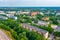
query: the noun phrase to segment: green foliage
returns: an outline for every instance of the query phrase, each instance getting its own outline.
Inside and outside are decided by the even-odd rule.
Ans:
[[[43,29],[49,32],[50,33],[51,33],[55,30],[52,28],[51,27],[49,24],[48,27],[44,26],[40,26],[35,24],[30,24],[33,26]]]
[[[55,36],[60,37],[60,32],[54,32],[54,34]]]
[[[40,14],[38,14],[36,15],[37,19],[41,19],[43,16]]]
[[[11,32],[13,38],[16,40],[44,40],[43,36],[42,36],[39,34],[28,30],[22,27],[22,24],[17,22],[17,21],[10,19],[6,20],[3,20],[5,21],[0,20],[0,28],[4,29]],[[29,20],[28,18],[27,22]],[[31,38],[32,39],[30,39],[30,38]]]
[[[54,17],[50,17],[50,19],[54,25],[55,24],[58,25],[59,24],[57,20],[57,17],[53,16]]]
[[[36,33],[32,31],[32,32],[27,33],[27,37],[29,37],[29,40],[44,40],[44,39],[41,34],[40,36],[39,33]]]

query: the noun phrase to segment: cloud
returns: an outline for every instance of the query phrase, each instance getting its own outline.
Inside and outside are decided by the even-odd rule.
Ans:
[[[0,5],[3,6],[59,6],[60,5],[60,1],[58,0],[0,0]]]

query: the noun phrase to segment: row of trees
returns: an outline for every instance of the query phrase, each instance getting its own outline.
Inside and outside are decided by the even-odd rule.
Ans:
[[[52,29],[50,24],[47,26],[49,27],[37,25],[35,24],[30,24],[33,26],[43,29],[49,32],[50,33],[54,32],[54,31],[53,27]]]
[[[10,19],[6,20],[0,20],[0,28],[4,29],[11,32],[12,36],[13,36],[14,40],[45,40],[42,35],[41,35],[38,33],[36,33],[32,31],[30,31],[22,27],[22,24],[17,22],[17,21]]]

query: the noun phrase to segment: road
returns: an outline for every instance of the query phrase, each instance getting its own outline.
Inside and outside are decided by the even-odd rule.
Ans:
[[[8,36],[0,29],[0,40],[10,40]]]

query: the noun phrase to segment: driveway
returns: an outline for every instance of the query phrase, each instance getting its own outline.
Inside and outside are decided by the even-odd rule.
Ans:
[[[1,30],[0,31],[0,40],[10,40],[8,36]]]

